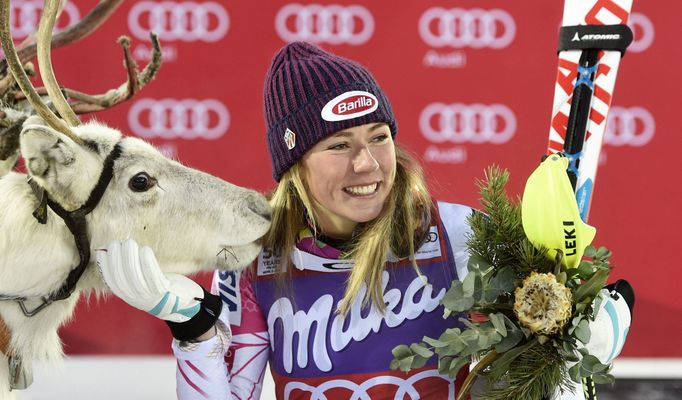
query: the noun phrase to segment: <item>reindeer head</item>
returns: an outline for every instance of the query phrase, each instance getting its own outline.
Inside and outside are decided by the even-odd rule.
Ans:
[[[110,240],[131,238],[154,249],[162,266],[169,271],[187,273],[214,268],[229,269],[243,267],[255,258],[260,248],[257,241],[269,228],[269,207],[264,197],[256,192],[241,188],[168,159],[153,147],[140,139],[123,136],[120,132],[95,122],[81,124],[57,83],[50,63],[50,48],[52,27],[59,11],[60,1],[46,1],[36,40],[41,76],[53,105],[61,118],[45,105],[28,79],[15,50],[8,29],[7,0],[0,1],[0,36],[10,70],[38,115],[26,119],[20,137],[20,151],[32,179],[47,192],[50,200],[70,212],[86,204],[105,169],[105,161],[116,148],[120,154],[113,162],[112,177],[99,203],[88,216],[88,235],[92,248],[106,246]],[[135,66],[128,65],[129,82],[118,90],[114,103],[130,96],[150,79],[146,68],[137,78]],[[132,63],[131,58],[126,55],[126,63]]]
[[[92,247],[106,246],[113,239],[132,238],[155,249],[164,269],[184,273],[195,272],[199,266],[204,269],[218,268],[229,269],[242,267],[254,259],[261,247],[256,242],[269,228],[269,207],[265,199],[256,192],[241,188],[204,173],[184,166],[163,156],[157,149],[140,139],[122,136],[120,132],[93,121],[71,129],[84,144],[77,144],[70,138],[45,124],[40,117],[33,116],[26,121],[20,137],[21,153],[32,178],[49,194],[50,198],[68,210],[75,210],[87,201],[103,170],[104,161],[116,145],[120,147],[121,153],[113,165],[113,176],[99,204],[88,218]]]

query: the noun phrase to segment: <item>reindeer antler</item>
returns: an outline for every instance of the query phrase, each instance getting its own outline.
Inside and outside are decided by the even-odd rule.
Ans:
[[[0,39],[10,71],[20,88],[25,93],[30,104],[43,119],[51,126],[58,131],[64,134],[79,144],[83,144],[83,142],[79,137],[72,133],[67,124],[59,118],[45,105],[28,78],[18,58],[9,29],[9,0],[0,0]],[[49,3],[49,0],[45,0],[45,3]],[[41,17],[41,26],[43,21]],[[41,40],[39,36],[38,43]],[[51,32],[49,34],[51,38]]]
[[[148,83],[154,78],[161,64],[161,51],[159,42],[157,37],[154,33],[150,33],[153,50],[152,54],[152,58],[142,71],[138,73],[138,67],[131,55],[129,49],[129,38],[125,36],[118,39],[119,44],[123,47],[124,61],[127,72],[127,81],[122,84],[117,88],[98,95],[92,95],[65,88],[63,90],[67,97],[76,101],[71,104],[71,107],[76,114],[82,114],[104,110],[131,98]]]
[[[37,47],[38,51],[37,55],[41,77],[44,83],[50,98],[58,112],[70,126],[76,126],[80,124],[80,121],[67,102],[56,80],[51,63],[51,50],[52,32],[56,19],[57,15],[61,10],[61,1],[57,0],[45,0],[38,28]]]
[[[50,60],[50,49],[72,43],[86,37],[100,26],[124,0],[101,0],[81,21],[52,37],[51,32],[63,4],[63,0],[45,0],[43,12],[37,34],[32,34],[15,49],[9,31],[9,0],[1,0],[0,40],[5,51],[6,60],[0,59],[0,75],[6,72],[9,66],[10,73],[0,79],[0,96],[4,96],[17,81],[22,92],[16,92],[12,98],[15,102],[26,99],[46,122],[79,143],[80,139],[70,133],[69,125],[74,126],[80,123],[75,115],[104,110],[131,98],[156,76],[161,64],[161,50],[156,34],[150,33],[153,49],[152,58],[141,72],[130,53],[128,39],[124,37],[118,39],[123,48],[124,60],[127,72],[127,81],[116,88],[99,95],[91,95],[67,88],[60,88],[55,79]],[[19,130],[15,129],[15,125],[20,124],[25,117],[17,119],[14,113],[12,118],[0,111],[0,147],[5,149],[0,156],[1,161],[3,154],[13,154],[19,138],[14,138]],[[33,68],[28,61],[36,55],[45,87],[33,88],[25,72]],[[40,96],[47,95],[51,98],[54,108],[69,124],[58,118],[52,110],[42,103]]]

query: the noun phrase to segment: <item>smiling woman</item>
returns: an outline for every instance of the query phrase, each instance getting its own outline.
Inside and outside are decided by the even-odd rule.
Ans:
[[[362,65],[327,52],[309,43],[295,42],[284,46],[274,57],[265,81],[264,106],[269,150],[277,185],[270,196],[273,223],[262,241],[263,249],[254,263],[244,271],[222,271],[214,275],[212,295],[224,308],[211,310],[221,317],[204,333],[192,328],[196,337],[177,337],[172,346],[178,362],[177,393],[181,399],[259,399],[268,362],[278,399],[414,399],[431,400],[454,399],[469,371],[465,366],[457,376],[441,375],[435,356],[406,373],[390,369],[393,348],[401,344],[451,329],[464,329],[462,312],[444,319],[441,301],[452,282],[465,277],[469,255],[465,243],[471,231],[466,218],[474,212],[469,207],[432,201],[419,166],[395,141],[397,127],[390,103],[372,75]],[[192,293],[199,293],[198,286],[171,289],[173,301],[157,296],[149,303],[120,292],[119,297],[166,320],[171,303],[175,303],[172,314],[197,306]],[[116,273],[108,274],[107,282],[117,286],[118,276],[146,274],[158,268],[149,249],[122,262],[114,259]],[[193,324],[191,319],[178,325]]]
[[[301,166],[302,176],[313,199],[313,219],[318,222],[320,229],[329,236],[347,239],[351,237],[358,223],[370,221],[376,218],[381,211],[393,185],[396,166],[395,148],[388,125],[384,123],[367,124],[347,129],[320,141],[303,157]]]

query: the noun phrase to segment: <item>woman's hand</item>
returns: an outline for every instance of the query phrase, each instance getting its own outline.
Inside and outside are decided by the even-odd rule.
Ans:
[[[179,323],[188,321],[199,312],[204,294],[202,287],[187,277],[177,274],[164,274],[161,270],[153,252],[148,246],[140,248],[134,240],[129,239],[125,241],[114,241],[109,244],[106,250],[97,250],[97,265],[105,282],[114,294],[132,306],[149,313],[163,320]]]

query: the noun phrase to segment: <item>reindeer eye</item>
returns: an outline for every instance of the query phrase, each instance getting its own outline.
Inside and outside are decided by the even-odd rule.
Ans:
[[[157,181],[146,173],[142,172],[137,174],[129,181],[129,185],[130,189],[136,192],[143,192],[148,190],[154,186]]]

